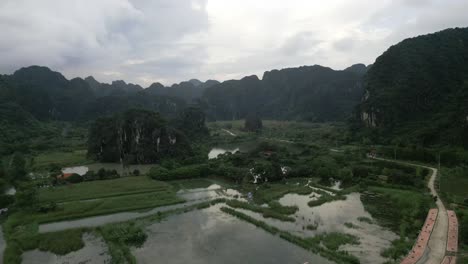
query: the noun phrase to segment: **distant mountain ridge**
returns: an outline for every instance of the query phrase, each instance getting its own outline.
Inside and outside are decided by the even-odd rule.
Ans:
[[[352,70],[335,71],[329,68],[316,65],[265,72],[262,81],[255,76],[248,76],[238,80],[231,80],[221,83],[215,80],[201,81],[193,79],[166,87],[159,83],[154,83],[145,89],[139,85],[128,83],[122,80],[113,81],[111,84],[98,82],[93,76],[68,80],[60,73],[53,71],[46,67],[36,66],[21,68],[11,75],[2,75],[0,81],[0,102],[12,102],[22,107],[39,120],[60,120],[71,121],[81,119],[93,119],[102,115],[110,115],[133,108],[141,108],[160,112],[166,116],[174,116],[189,104],[197,104],[207,112],[209,119],[241,119],[249,112],[257,111],[262,117],[275,119],[328,120],[342,120],[351,112],[349,105],[356,103],[362,92],[359,87],[364,65],[352,66]]]
[[[362,78],[367,69],[362,63],[340,71],[318,65],[268,71],[264,73],[262,80],[255,76],[248,76],[238,80],[229,80],[206,89],[202,98],[207,109],[208,117],[212,119],[230,120],[243,118],[250,113],[256,112],[261,118],[315,121],[333,121],[344,120],[349,117],[355,105],[359,103],[364,91],[362,87]]]

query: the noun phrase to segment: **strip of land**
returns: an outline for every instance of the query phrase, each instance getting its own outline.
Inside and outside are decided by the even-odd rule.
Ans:
[[[419,235],[417,240],[414,246],[407,257],[401,261],[401,264],[412,264],[416,263],[420,260],[423,255],[425,251],[436,221],[438,213],[438,209],[430,209],[422,230]]]
[[[456,254],[458,250],[458,222],[457,217],[454,211],[450,210],[447,211],[449,220],[448,235],[447,247],[447,251]]]

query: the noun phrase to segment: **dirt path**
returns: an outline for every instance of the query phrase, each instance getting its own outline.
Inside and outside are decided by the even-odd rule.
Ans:
[[[232,132],[231,131],[226,129],[222,129],[222,131],[223,131],[234,137],[238,136]]]
[[[438,197],[436,204],[439,211],[436,222],[431,235],[429,239],[428,245],[423,256],[416,264],[441,264],[445,256],[447,240],[448,224],[448,217],[446,209],[442,202]],[[432,173],[428,182],[427,186],[430,190],[432,195],[439,197],[439,196],[434,186],[435,180],[437,176],[438,171],[436,168],[404,162],[379,158],[375,158],[375,159],[398,163],[430,169]]]

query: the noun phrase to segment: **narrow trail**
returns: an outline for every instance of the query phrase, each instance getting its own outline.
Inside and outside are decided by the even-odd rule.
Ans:
[[[435,168],[411,163],[392,160],[379,158],[374,158],[374,159],[403,164],[419,167],[430,169],[432,173],[428,182],[427,186],[430,190],[431,194],[438,197],[436,204],[439,211],[436,222],[431,235],[429,239],[428,245],[423,256],[416,264],[441,264],[445,256],[446,250],[448,227],[448,216],[447,211],[444,205],[440,199],[438,194],[434,186],[435,180],[439,171]]]
[[[223,131],[234,137],[238,136],[232,132],[231,131],[226,129],[222,129],[222,131]]]

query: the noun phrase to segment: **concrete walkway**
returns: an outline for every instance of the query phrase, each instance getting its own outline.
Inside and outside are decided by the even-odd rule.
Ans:
[[[446,251],[448,226],[448,217],[446,209],[444,205],[440,199],[437,199],[436,204],[439,210],[439,213],[425,253],[423,257],[417,264],[441,264],[444,259]],[[431,195],[439,197],[439,196],[434,186],[435,179],[438,173],[437,169],[429,167],[424,167],[432,170],[432,174],[430,179],[428,183],[428,187],[431,191]]]
[[[415,263],[419,264],[441,264],[444,259],[446,251],[447,240],[448,236],[448,216],[447,211],[442,201],[438,198],[436,202],[437,207],[439,212],[438,213],[436,222],[431,235],[426,249],[423,256],[420,260]],[[428,182],[427,187],[429,188],[432,195],[439,197],[439,196],[434,186],[435,180],[437,176],[438,170],[435,168],[430,167],[411,163],[379,158],[374,159],[409,165],[419,167],[426,168],[432,171],[432,173]]]

